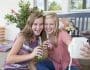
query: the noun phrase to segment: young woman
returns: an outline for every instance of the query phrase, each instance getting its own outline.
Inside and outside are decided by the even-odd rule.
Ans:
[[[53,62],[55,66],[55,70],[68,70],[69,62],[70,62],[70,58],[68,50],[68,46],[71,41],[72,38],[71,37],[64,29],[64,26],[66,25],[62,24],[61,24],[60,28],[61,27],[60,31],[58,28],[59,26],[59,21],[58,23],[59,20],[56,14],[54,13],[50,13],[52,14],[47,14],[45,17],[45,29],[47,36],[48,40],[44,42],[49,45],[47,46],[51,48],[50,52],[51,51],[49,54],[50,54],[50,57]],[[79,66],[79,64],[77,60],[73,59],[72,66],[71,65],[71,70],[79,70],[78,64]]]
[[[38,46],[40,46],[39,43],[41,38],[42,42],[45,38],[45,34],[43,29],[44,25],[44,18],[42,14],[40,13],[42,12],[35,12],[31,13],[31,14],[28,19],[26,25],[23,30],[22,30],[18,36],[18,37],[12,47],[12,48],[9,53],[7,57],[5,66],[4,70],[29,70],[28,65],[29,67],[30,62],[33,62],[36,56],[41,55],[42,53],[42,51],[40,47]],[[52,62],[48,59],[46,59],[40,62],[38,62],[34,65],[36,65],[36,68],[33,70],[54,70],[54,68]],[[32,70],[34,69],[29,69]],[[43,34],[44,32],[44,36]]]

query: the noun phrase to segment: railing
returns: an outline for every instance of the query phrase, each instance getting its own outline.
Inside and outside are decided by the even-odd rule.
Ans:
[[[74,31],[72,35],[75,36],[80,36],[80,33],[81,31],[90,30],[90,12],[80,12],[82,13],[78,12],[80,13],[74,13],[62,14],[58,14],[58,17],[61,18],[66,18],[70,20],[73,24],[74,25],[76,25],[74,26],[78,28],[78,29]]]

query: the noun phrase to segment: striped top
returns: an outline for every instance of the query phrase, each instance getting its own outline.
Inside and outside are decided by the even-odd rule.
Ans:
[[[10,69],[15,70],[29,70],[28,67],[28,61],[23,61],[25,62],[21,62],[13,64],[5,64],[4,69],[5,70],[12,70]],[[19,55],[21,55],[31,53],[31,52],[38,44],[38,40],[37,40],[34,42],[30,43],[25,41],[22,48],[20,50],[18,54]]]
[[[68,51],[68,47],[67,46],[71,40],[71,36],[65,31],[61,31],[60,33],[59,31],[58,40],[57,47],[56,47],[49,53],[50,55],[50,57],[53,62],[55,66],[55,70],[65,70],[69,64],[70,60],[70,56]],[[78,60],[74,59],[72,61],[72,65],[76,66],[80,64],[79,63]]]

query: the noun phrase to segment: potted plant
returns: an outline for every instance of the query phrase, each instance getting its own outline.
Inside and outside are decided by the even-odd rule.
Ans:
[[[12,9],[10,14],[6,14],[5,17],[6,20],[12,23],[16,23],[17,25],[16,26],[22,30],[24,27],[26,23],[28,17],[31,13],[32,10],[35,11],[39,8],[36,7],[32,8],[30,8],[30,2],[28,1],[26,2],[21,0],[18,5],[19,5],[19,8],[18,13],[14,10]]]

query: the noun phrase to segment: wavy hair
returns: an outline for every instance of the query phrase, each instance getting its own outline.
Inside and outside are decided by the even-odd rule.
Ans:
[[[56,13],[49,13],[45,15],[45,20],[51,18],[55,21],[56,29],[56,30],[53,34],[53,36],[50,36],[51,41],[52,39],[52,44],[56,46],[57,48],[57,43],[59,30],[59,19]]]
[[[24,28],[21,32],[21,36],[22,34],[25,38],[25,39],[29,41],[34,39],[35,37],[35,36],[32,30],[32,26],[35,20],[35,19],[40,18],[42,17],[43,19],[43,26],[44,24],[44,17],[42,13],[43,12],[37,12],[39,11],[35,12],[32,12],[30,16],[28,18],[26,24]],[[43,30],[40,35],[42,38],[40,39],[44,40],[46,36],[45,35],[45,31]]]
[[[49,14],[45,14],[45,19],[52,18],[55,20],[56,30],[55,34],[56,36],[59,30],[59,19],[56,13],[47,13]]]

